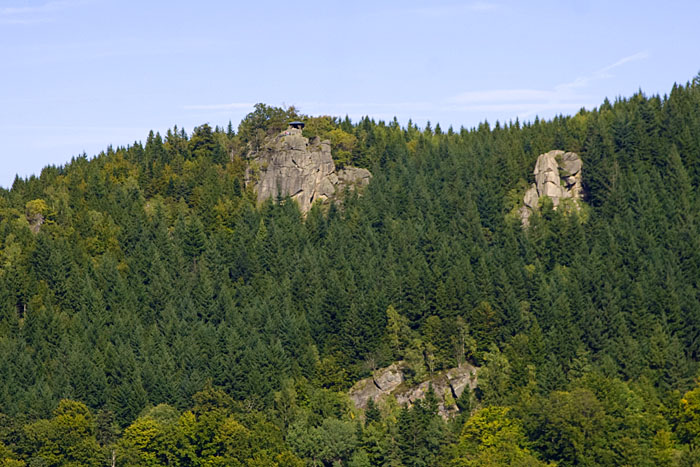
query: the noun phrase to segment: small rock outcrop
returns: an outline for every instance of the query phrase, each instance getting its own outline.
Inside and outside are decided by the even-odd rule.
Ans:
[[[29,224],[29,227],[32,233],[37,234],[40,230],[45,220],[44,216],[40,213],[37,213],[30,216],[27,216],[27,220]]]
[[[361,186],[369,184],[372,175],[367,169],[348,166],[337,172],[338,181],[340,185],[352,187],[357,185]]]
[[[26,210],[25,215],[31,231],[35,234],[39,233],[40,230],[46,219],[45,214],[49,211],[46,202],[42,199],[34,199],[26,203]]]
[[[314,202],[318,200],[325,201],[339,194],[346,186],[352,189],[357,186],[368,185],[372,174],[364,168],[349,167],[337,171],[331,155],[330,141],[317,138],[310,140],[302,135],[302,130],[290,127],[273,138],[269,139],[261,149],[248,155],[250,163],[246,176],[247,183],[255,186],[259,203],[267,199],[288,196],[297,201],[302,213],[308,212]]]
[[[404,362],[399,362],[373,372],[373,376],[359,381],[349,390],[349,396],[357,408],[365,409],[370,399],[378,403],[385,398],[394,397],[399,404],[410,407],[418,400],[425,398],[431,384],[438,399],[438,412],[446,419],[460,411],[455,402],[468,386],[472,390],[477,386],[477,368],[466,363],[454,368],[435,373],[433,377],[416,385],[407,385],[403,374]]]
[[[582,197],[582,161],[576,153],[559,150],[552,150],[538,157],[533,173],[535,177],[535,182],[525,193],[523,201],[524,205],[519,210],[521,220],[524,227],[529,226],[529,219],[533,212],[538,210],[539,199],[546,196],[552,200],[553,208],[557,209],[562,199],[573,199],[575,207]]]

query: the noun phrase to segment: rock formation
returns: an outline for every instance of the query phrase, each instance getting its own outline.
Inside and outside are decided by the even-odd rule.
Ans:
[[[39,233],[40,230],[45,220],[44,216],[40,213],[36,213],[31,215],[27,215],[27,222],[28,220],[30,230],[35,234]]]
[[[331,155],[330,141],[314,138],[310,141],[302,135],[302,130],[291,127],[269,140],[260,150],[247,155],[251,161],[246,175],[247,183],[254,184],[259,203],[267,199],[288,196],[297,201],[302,213],[308,212],[314,202],[318,200],[325,201],[340,193],[346,186],[352,189],[356,186],[368,185],[372,175],[367,169],[348,167],[337,171]]]
[[[404,362],[399,362],[374,372],[373,377],[358,381],[349,391],[349,396],[357,408],[365,409],[370,399],[378,402],[389,397],[394,397],[399,404],[411,407],[416,400],[424,399],[431,384],[439,402],[438,409],[442,417],[447,418],[459,412],[455,402],[468,386],[472,390],[477,386],[476,367],[466,364],[437,373],[430,379],[414,386],[406,386],[403,374]]]
[[[35,234],[36,234],[40,231],[41,227],[45,221],[45,214],[49,211],[46,202],[42,199],[35,199],[26,203],[26,219],[29,225],[30,230]]]
[[[576,153],[559,150],[552,150],[538,157],[533,173],[535,177],[535,181],[524,195],[524,204],[520,209],[520,216],[523,226],[527,227],[529,223],[529,218],[538,208],[539,199],[545,196],[551,199],[554,209],[558,208],[562,199],[573,199],[576,206],[582,196],[582,186],[581,181],[582,161]]]

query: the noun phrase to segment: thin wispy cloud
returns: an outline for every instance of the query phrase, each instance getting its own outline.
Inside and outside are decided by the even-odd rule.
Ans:
[[[447,100],[447,109],[455,111],[513,112],[522,118],[527,118],[539,112],[549,110],[558,110],[562,111],[575,110],[591,103],[595,96],[585,92],[594,82],[614,77],[611,71],[626,64],[649,58],[649,54],[645,52],[641,52],[621,58],[613,63],[591,73],[577,77],[572,81],[559,84],[550,89],[504,89],[463,92]]]
[[[0,23],[5,24],[14,24],[21,25],[43,23],[53,21],[58,13],[68,9],[75,8],[90,3],[90,0],[57,0],[31,6],[16,6],[0,7]]]
[[[428,116],[440,112],[470,112],[508,114],[524,119],[543,112],[575,112],[583,107],[597,105],[601,97],[590,88],[596,82],[614,77],[613,70],[631,63],[647,59],[651,56],[646,52],[639,52],[622,58],[591,73],[579,76],[571,81],[558,84],[549,89],[529,89],[525,88],[484,90],[463,92],[442,101],[429,101],[373,102],[363,101],[341,102],[299,102],[300,107],[306,112],[336,115],[348,114],[353,117],[371,114],[374,118],[391,117],[397,115],[417,117],[420,113]],[[253,107],[252,104],[234,103],[225,104],[185,106],[186,110],[227,110]]]
[[[588,75],[582,76],[577,78],[571,82],[558,85],[555,89],[563,89],[561,90],[580,88],[588,86],[591,82],[605,79],[613,77],[613,76],[610,72],[616,68],[629,63],[642,60],[649,58],[649,54],[646,52],[640,52],[638,53],[624,57],[612,64],[604,67]]]
[[[625,64],[636,61],[643,60],[649,58],[648,52],[640,52],[635,54],[625,57],[599,71],[602,72],[606,72]]]
[[[235,103],[214,104],[192,105],[187,105],[182,107],[186,110],[231,110],[250,109],[255,105],[251,103],[245,103],[233,102]]]
[[[487,90],[463,92],[441,102],[431,101],[377,102],[315,103],[313,107],[327,113],[345,113],[350,109],[363,109],[362,115],[370,113],[374,116],[399,114],[417,116],[417,114],[431,115],[437,112],[469,112],[510,114],[522,119],[528,118],[543,112],[574,112],[586,106],[597,104],[600,96],[595,94],[591,88],[595,82],[614,77],[613,70],[627,64],[649,58],[649,53],[640,52],[622,58],[611,64],[587,74],[577,77],[573,80],[556,85],[549,89],[530,89],[524,88]],[[302,107],[307,110],[305,103],[301,103]],[[351,110],[350,114],[361,115]]]

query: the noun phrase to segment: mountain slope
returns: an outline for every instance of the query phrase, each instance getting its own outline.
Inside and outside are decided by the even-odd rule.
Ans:
[[[300,458],[349,461],[353,457],[434,464],[440,456],[481,459],[491,453],[466,431],[464,444],[456,442],[465,418],[452,430],[431,420],[431,400],[409,410],[371,415],[384,434],[375,452],[364,438],[339,453],[316,453],[304,440],[341,433],[354,415],[342,393],[372,369],[403,359],[418,373],[451,368],[466,359],[483,367],[473,408],[510,407],[481,414],[517,427],[523,442],[509,447],[561,465],[654,459],[662,445],[679,454],[693,438],[671,410],[693,385],[700,349],[700,223],[700,84],[675,86],[668,97],[636,95],[568,118],[446,131],[362,119],[359,123],[298,115],[295,110],[260,107],[235,132],[202,125],[190,136],[176,128],[163,137],[151,133],[145,144],[108,150],[94,158],[78,157],[64,167],[46,167],[40,176],[17,181],[0,195],[0,352],[11,357],[0,360],[0,411],[20,426],[53,417],[60,398],[78,401],[124,428],[145,417],[144,409],[166,403],[175,411],[193,407],[193,397],[208,388],[247,430],[262,430],[258,416],[274,423],[282,444]],[[336,163],[369,168],[374,176],[361,197],[350,193],[341,206],[313,207],[304,219],[295,203],[268,201],[258,208],[256,194],[245,186],[246,153],[291,116],[307,120],[307,136],[329,137]],[[509,213],[521,203],[538,155],[554,149],[575,152],[581,156],[586,216],[569,215],[543,207],[526,230]],[[578,404],[589,403],[594,431],[581,435],[583,450],[569,446],[567,426],[544,415],[557,410],[579,413]],[[0,433],[0,440],[25,461],[39,449],[21,428]],[[422,444],[409,444],[402,424],[424,427]],[[555,431],[562,440],[559,446],[547,441]],[[644,429],[630,422],[637,413]],[[237,402],[223,404],[221,393]],[[99,441],[105,449],[114,439]]]

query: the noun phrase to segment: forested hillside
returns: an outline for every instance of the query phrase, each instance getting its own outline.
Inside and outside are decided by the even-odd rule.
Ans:
[[[64,167],[46,167],[38,177],[16,179],[11,189],[0,191],[0,463],[13,466],[106,465],[392,465],[692,465],[700,460],[700,388],[696,382],[700,349],[700,74],[691,84],[674,86],[668,97],[636,95],[573,116],[455,130],[376,121],[311,117],[259,104],[236,130],[198,126],[190,135],[178,128],[125,148],[110,148],[93,158],[77,157]],[[257,207],[255,193],[245,185],[246,155],[294,118],[306,121],[306,135],[331,139],[335,164],[369,168],[374,178],[362,192],[347,192],[339,204],[315,205],[305,217],[290,199],[275,199]],[[348,388],[375,368],[406,360],[413,381],[466,360],[480,367],[478,389],[459,398],[460,415],[447,421],[438,416],[434,393],[407,409],[388,403],[356,410],[347,396]],[[584,208],[577,212],[554,211],[547,203],[524,230],[517,215],[537,156],[553,149],[577,152],[583,161]]]

